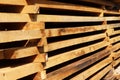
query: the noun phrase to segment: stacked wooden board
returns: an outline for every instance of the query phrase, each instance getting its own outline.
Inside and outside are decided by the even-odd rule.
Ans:
[[[94,0],[72,0],[68,1],[62,0],[28,0],[0,0],[0,31],[1,29],[0,36],[1,36],[0,41],[0,53],[1,51],[0,58],[0,64],[1,62],[0,69],[0,80],[44,80],[42,79],[49,80],[106,80],[114,80],[116,76],[119,77],[119,75],[114,75],[114,69],[118,66],[120,62],[119,49],[119,42],[120,18],[120,14],[114,3],[109,1],[108,2],[101,0],[97,2]]]
[[[42,39],[43,33],[42,35],[43,23],[34,21],[34,18],[31,16],[34,15],[36,13],[38,13],[38,9],[35,5],[34,0],[33,1],[19,0],[0,0],[0,31],[1,29],[0,34],[0,56],[0,80],[24,80],[22,79],[31,80],[40,80],[45,78],[46,77],[46,73],[44,69],[44,62],[46,62],[46,54],[41,52],[38,47],[44,45],[42,44]],[[39,46],[38,45],[39,43]]]

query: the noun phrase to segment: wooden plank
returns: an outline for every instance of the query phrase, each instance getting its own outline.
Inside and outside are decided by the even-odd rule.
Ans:
[[[114,28],[111,32],[110,34],[109,32],[109,36],[114,36],[112,35],[120,34],[120,30],[114,31]]]
[[[116,28],[120,27],[120,23],[115,23],[111,24],[108,24],[108,28]]]
[[[114,32],[112,35],[120,34],[120,30],[117,30],[115,31]]]
[[[119,12],[111,11],[107,10],[103,10],[103,13],[106,14],[111,14],[119,16],[120,14]]]
[[[43,1],[38,2],[36,5],[40,7],[41,9],[41,7],[46,8],[60,9],[68,10],[81,11],[90,12],[95,13],[99,13],[103,12],[107,14],[113,14],[120,15],[120,13],[118,12],[110,11],[97,8],[93,7],[88,6],[90,7],[81,5],[77,6],[79,5],[65,3],[52,1],[47,1],[43,0]],[[107,4],[108,4],[108,3],[107,2]]]
[[[15,30],[17,31],[1,31],[0,34],[1,39],[0,37],[0,43],[10,42],[15,41],[25,40],[36,39],[40,39],[42,36],[42,34],[40,30],[29,30],[25,31],[19,30]]]
[[[24,6],[21,12],[22,13],[33,13],[31,14],[39,13],[39,6],[33,5],[26,5],[28,6]]]
[[[81,16],[70,16],[56,15],[44,15],[40,14],[42,15],[37,15],[37,22],[41,21],[42,23],[42,21],[45,22],[96,22],[108,20],[107,21],[119,20],[120,18],[120,17],[87,17],[83,16],[85,17]]]
[[[31,19],[29,15],[28,14],[24,14],[12,13],[0,13],[0,23],[13,22],[31,22]]]
[[[50,22],[93,22],[104,21],[104,18],[100,17],[90,17],[76,16],[69,16],[55,15],[41,15],[43,14],[37,16],[37,21]]]
[[[37,47],[25,47],[23,48],[14,48],[2,50],[0,52],[2,54],[4,54],[4,58],[7,59],[17,59],[31,56],[40,54],[40,53]]]
[[[88,57],[73,63],[59,69],[52,72],[48,73],[48,77],[47,80],[54,80],[55,79],[60,80],[65,78],[66,77],[67,77],[72,74],[90,65],[103,58],[104,57],[109,55],[111,53],[107,50],[102,50],[104,51],[101,51]]]
[[[112,69],[112,71],[111,69],[103,79],[104,80],[115,80],[114,69]]]
[[[115,53],[114,59],[116,59],[120,57],[120,50],[116,52]]]
[[[95,31],[108,29],[107,28],[105,25],[96,25],[94,26],[85,26],[75,27],[63,28],[51,29],[47,29],[45,30],[46,36],[47,37],[52,37],[66,35],[75,34],[82,33]]]
[[[40,7],[41,9],[41,7],[46,8],[50,8],[59,9],[72,10],[77,11],[81,11],[94,12],[98,12],[96,13],[104,11],[101,9],[90,7],[88,7],[80,5],[71,4],[59,2],[52,1],[48,1],[42,0],[44,1],[40,1],[39,3],[35,4]]]
[[[2,71],[0,71],[1,73],[0,74],[3,75],[4,80],[9,80],[7,79],[13,80],[22,78],[27,76],[38,72],[38,71],[42,71],[43,69],[43,67],[41,63],[30,63],[16,67],[13,67],[10,69]]]
[[[105,59],[91,67],[83,72],[72,78],[69,80],[85,80],[86,79],[98,71],[112,62],[112,57],[110,60],[110,58],[106,58],[108,59]]]
[[[110,65],[106,67],[104,69],[98,73],[93,77],[89,80],[99,80],[112,69],[112,66]]]
[[[106,42],[100,42],[98,43],[84,47],[77,49],[62,53],[58,55],[56,55],[52,57],[48,58],[48,62],[46,64],[46,68],[50,68],[51,67],[59,64],[64,62],[78,57],[86,54],[90,54],[89,53],[99,49],[108,45]],[[65,57],[60,57],[63,56]]]
[[[118,43],[114,45],[113,44],[112,51],[116,51],[116,50],[120,49],[119,45],[120,47],[120,43]]]
[[[117,66],[120,62],[120,58],[116,60],[113,62],[113,67]]]
[[[0,0],[0,4],[4,4],[11,5],[27,5],[27,1],[25,0],[6,0],[8,1],[4,0]]]
[[[0,50],[0,59],[18,59],[27,57],[34,56],[36,57],[34,58],[35,59],[31,61],[36,62],[46,62],[47,60],[47,54],[45,53],[41,53],[39,52],[39,48],[35,47],[26,47],[22,48],[12,48]],[[36,55],[37,56],[35,56],[35,55]],[[29,58],[29,60],[30,60],[30,59]]]
[[[117,21],[118,20],[119,22],[120,18],[120,17],[105,17],[105,20],[108,21]]]
[[[43,22],[29,22],[24,25],[26,26],[23,26],[22,30],[40,30],[45,28],[45,23]]]
[[[108,29],[106,31],[108,37],[109,37],[114,33],[114,29],[108,27]]]
[[[50,51],[62,48],[74,45],[87,42],[89,41],[93,41],[99,39],[104,38],[107,36],[105,35],[107,34],[103,33],[101,34],[100,34],[89,36],[77,38],[66,40],[55,42],[48,44],[48,51]],[[59,46],[58,47],[58,45],[59,45]]]
[[[116,36],[118,37],[111,38],[110,41],[111,43],[115,43],[115,42],[119,41],[120,37],[120,36]]]

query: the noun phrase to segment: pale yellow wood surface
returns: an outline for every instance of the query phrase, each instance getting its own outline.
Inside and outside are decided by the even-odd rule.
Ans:
[[[52,29],[47,29],[45,30],[46,36],[47,37],[52,37],[66,35],[75,34],[82,33],[95,31],[99,30],[103,30],[107,29],[106,25],[96,25],[94,26],[84,26],[74,27],[64,28],[60,28],[54,29],[56,28]],[[61,27],[62,27],[62,26],[61,25]]]
[[[26,0],[0,0],[0,4],[4,4],[13,5],[27,5],[27,4]]]
[[[29,15],[28,14],[24,14],[14,13],[0,13],[0,23],[1,23],[5,22],[3,23],[8,22],[31,22],[31,19]]]
[[[43,36],[42,35],[40,30],[29,30],[27,31],[17,30],[15,31],[1,31],[0,34],[1,39],[0,37],[0,43],[10,42],[15,41],[27,40],[34,39],[39,39]]]
[[[4,58],[7,59],[17,59],[31,56],[35,55],[40,54],[40,53],[37,47],[29,47],[27,48],[19,48],[17,49],[18,48],[14,49],[10,48],[12,49],[3,50]]]
[[[48,22],[93,22],[106,21],[104,20],[110,21],[119,20],[120,18],[120,17],[90,17],[76,16],[68,16],[54,15],[41,15],[43,14],[39,15],[38,14],[37,19],[38,23],[39,21]]]
[[[26,76],[36,73],[41,70],[42,72],[43,68],[43,67],[41,63],[31,63],[23,65],[16,67],[12,67],[11,69],[3,70],[5,71],[0,71],[1,73],[0,74],[4,75],[3,74],[5,75],[3,77],[5,80],[9,80],[7,79],[12,80],[19,79]]]
[[[31,14],[39,13],[39,6],[33,5],[27,5],[26,7],[25,5],[21,12],[22,13],[30,13],[28,14],[32,13]]]
[[[77,38],[66,40],[55,42],[48,44],[48,51],[50,51],[62,48],[74,45],[87,42],[89,41],[93,41],[99,39],[105,38],[106,37],[105,33],[101,33],[103,34],[100,34],[89,36]],[[58,45],[59,45],[59,46],[58,47]]]
[[[119,41],[120,37],[120,36],[116,36],[118,37],[114,37],[110,39],[111,44],[112,43],[116,43],[115,42]]]

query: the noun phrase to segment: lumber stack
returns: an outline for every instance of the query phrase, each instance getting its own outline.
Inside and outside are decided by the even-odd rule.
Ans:
[[[114,69],[120,64],[119,47],[120,43],[119,42],[120,18],[120,14],[118,8],[116,9],[115,3],[113,2],[100,0],[96,2],[95,0],[72,0],[68,1],[62,0],[40,0],[42,1],[36,0],[8,0],[10,1],[4,0],[0,0],[0,30],[1,30],[0,35],[1,36],[0,41],[0,53],[1,51],[0,58],[0,72],[1,72],[0,76],[0,80],[44,80],[42,79],[49,80],[109,80],[115,80],[116,74],[114,77]]]
[[[34,21],[34,19],[33,15],[36,13],[38,13],[38,7],[35,6],[34,0],[29,2],[25,0],[0,0],[0,31],[1,29],[0,34],[0,56],[0,80],[19,80],[17,79],[24,80],[22,79],[29,80],[40,80],[45,78],[46,76],[46,74],[44,68],[44,63],[46,60],[46,54],[41,52],[38,47],[44,45],[43,44],[42,37],[43,36],[42,32],[43,27],[43,23]],[[39,46],[38,45],[39,43]]]
[[[109,57],[111,53],[111,47],[108,34],[109,30],[109,24],[106,23],[108,22],[115,21],[119,21],[118,15],[120,15],[118,12],[109,11],[98,8],[85,6],[81,5],[73,4],[70,2],[65,1],[67,2],[62,1],[64,2],[58,2],[56,6],[57,7],[53,7],[56,3],[55,2],[51,2],[49,7],[51,11],[47,11],[45,12],[50,12],[54,15],[44,15],[44,19],[46,20],[46,29],[45,29],[47,40],[48,41],[47,45],[44,49],[44,52],[47,52],[49,57],[48,58],[45,69],[47,69],[47,80],[55,80],[53,79],[60,80],[70,80],[68,79],[75,80],[83,80],[87,79],[94,80],[99,80],[103,78],[108,72],[112,70],[112,59],[113,58]],[[43,14],[42,16],[38,15],[38,20],[42,18]],[[52,12],[52,8],[54,8],[53,14]],[[55,11],[59,11],[55,13],[54,14]]]

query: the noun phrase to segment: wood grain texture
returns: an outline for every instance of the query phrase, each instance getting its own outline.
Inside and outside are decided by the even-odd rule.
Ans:
[[[7,80],[8,79],[12,80],[19,79],[32,74],[36,73],[41,70],[42,72],[43,68],[43,65],[42,67],[41,63],[31,63],[23,65],[16,67],[15,67],[2,71],[0,71],[1,73],[0,74],[2,74],[4,79]],[[3,74],[4,74],[4,75],[3,76]]]
[[[64,79],[66,77],[84,68],[88,66],[101,59],[106,56],[108,56],[110,54],[108,50],[104,50],[102,51],[101,51],[93,55],[78,61],[68,65],[57,70],[49,73],[48,76],[47,80],[51,80],[56,78],[58,80]]]
[[[56,55],[52,57],[48,58],[48,62],[46,64],[46,68],[49,68],[56,65],[64,62],[70,60],[81,56],[86,54],[90,54],[89,53],[104,47],[108,45],[107,44],[106,42],[102,42],[98,43],[84,47],[78,49],[72,50],[68,52],[65,52],[58,55]],[[60,57],[63,56],[65,57]]]
[[[10,42],[17,41],[26,40],[35,39],[39,39],[43,36],[42,35],[40,30],[29,30],[27,31],[18,30],[14,31],[1,31],[0,33],[0,37],[3,37],[1,38],[0,39],[0,43]]]

